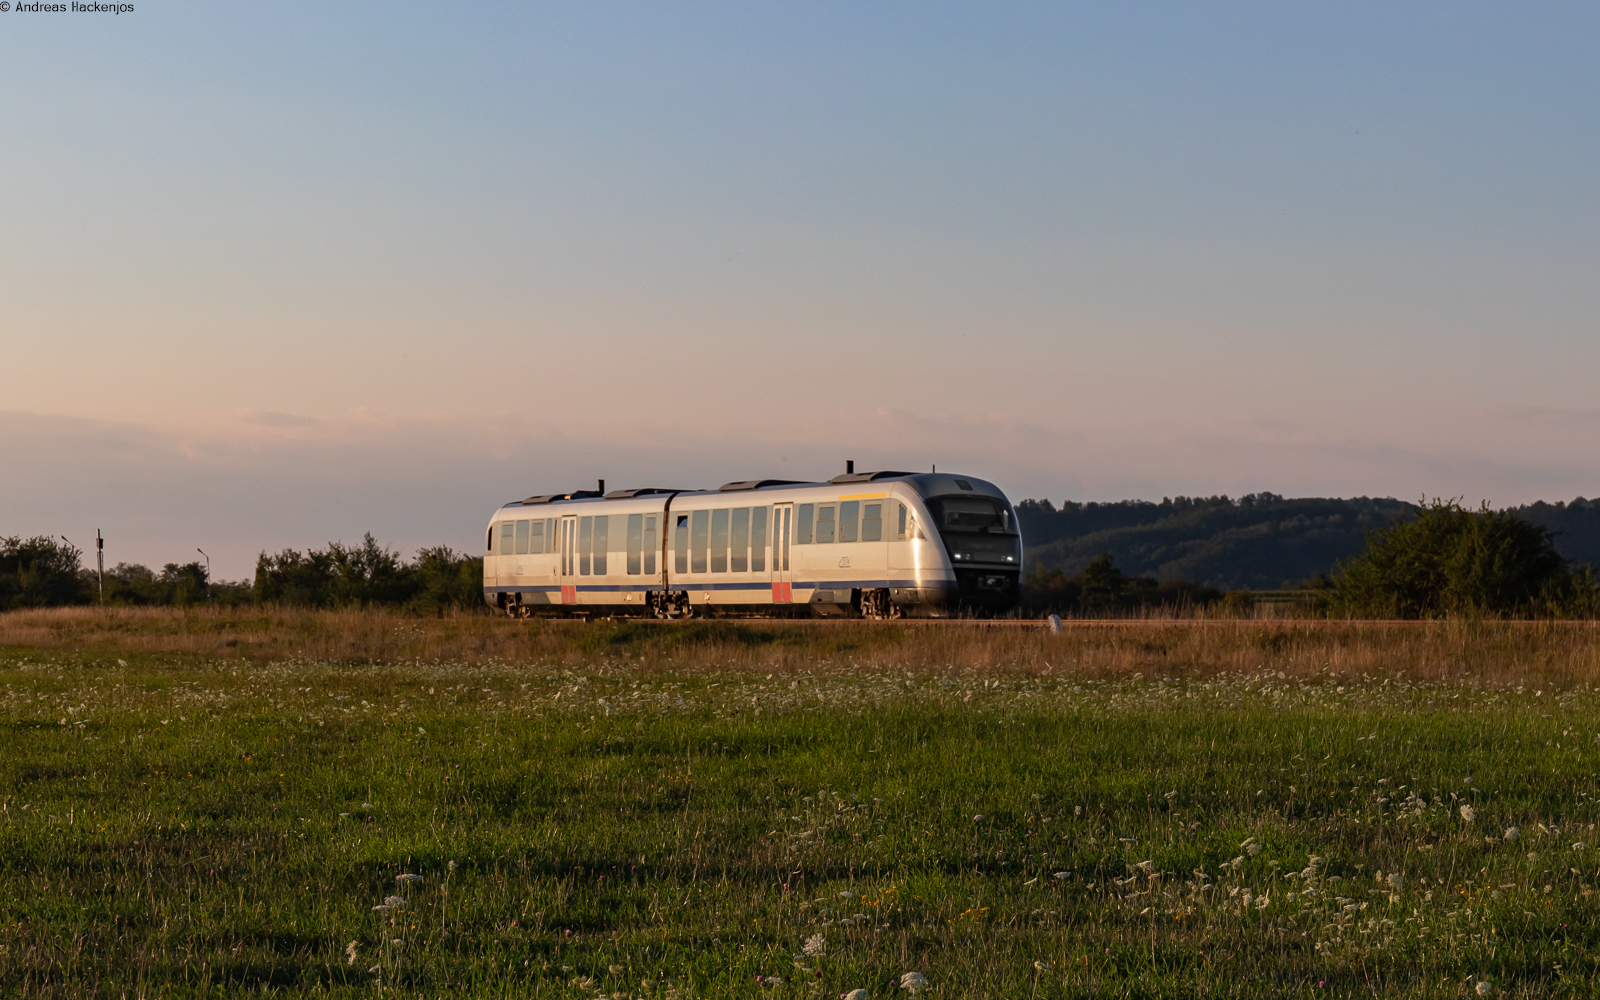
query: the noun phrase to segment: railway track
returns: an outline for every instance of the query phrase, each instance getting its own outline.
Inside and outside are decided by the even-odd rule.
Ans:
[[[880,627],[957,628],[1023,630],[1052,630],[1052,623],[1047,619],[917,618],[877,619],[841,617],[803,618],[717,616],[670,619],[574,616],[570,618],[540,619],[666,625],[692,622],[775,626],[800,625],[824,628],[857,625]],[[1447,623],[1440,620],[1269,619],[1198,619],[1062,619],[1057,627],[1063,632],[1072,631],[1165,628],[1224,628],[1257,627],[1320,629],[1344,627],[1416,628]],[[1600,620],[1553,620],[1492,620],[1483,623],[1498,626],[1551,626],[1588,629],[1600,627]]]

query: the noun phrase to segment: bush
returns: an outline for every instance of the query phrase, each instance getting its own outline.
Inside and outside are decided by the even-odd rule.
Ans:
[[[1103,553],[1091,561],[1081,574],[1068,577],[1058,568],[1049,568],[1040,562],[1023,580],[1023,607],[1031,613],[1115,614],[1155,607],[1199,608],[1221,597],[1220,591],[1184,580],[1158,580],[1148,577],[1129,577],[1116,567],[1111,553]]]
[[[380,546],[368,532],[360,545],[348,546],[333,541],[325,550],[285,550],[275,555],[260,553],[253,591],[254,602],[313,608],[399,606],[414,612],[441,613],[446,607],[467,610],[482,607],[482,558],[456,553],[447,546],[421,549],[414,562],[403,562],[396,551]]]
[[[251,589],[248,583],[210,580],[205,566],[197,561],[184,564],[166,564],[159,573],[141,564],[120,563],[105,572],[105,604],[117,606],[184,606],[203,603],[235,605],[249,602]],[[85,570],[81,575],[85,587],[92,593],[97,589],[97,582],[94,572]]]
[[[25,540],[18,537],[0,538],[0,609],[39,607],[86,603],[91,597],[79,578],[80,550],[66,542],[41,536]]]
[[[1553,546],[1553,535],[1508,511],[1493,511],[1486,504],[1474,512],[1454,500],[1425,502],[1413,520],[1369,534],[1366,551],[1335,572],[1329,596],[1332,612],[1349,617],[1416,619],[1455,615],[1478,616],[1517,616],[1580,613],[1593,606],[1594,587],[1589,574],[1575,575]]]

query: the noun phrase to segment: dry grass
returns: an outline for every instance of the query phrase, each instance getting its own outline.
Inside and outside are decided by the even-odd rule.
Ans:
[[[72,608],[0,614],[0,649],[106,656],[143,654],[200,660],[227,658],[265,663],[292,658],[338,663],[450,662],[471,664],[523,662],[581,664],[615,661],[645,668],[743,670],[807,673],[831,669],[970,670],[1010,674],[1070,673],[1103,678],[1164,677],[1190,679],[1273,670],[1287,677],[1389,678],[1419,682],[1455,681],[1496,686],[1534,684],[1563,690],[1589,684],[1600,674],[1600,626],[1591,622],[1473,622],[1376,623],[1281,620],[1081,622],[1057,636],[1029,623],[937,623],[701,621],[669,624],[649,622],[516,621],[481,614],[418,619],[384,611],[306,611],[269,608],[173,610]]]

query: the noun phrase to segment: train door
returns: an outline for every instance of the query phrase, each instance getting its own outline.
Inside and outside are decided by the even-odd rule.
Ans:
[[[778,504],[773,507],[771,538],[772,536],[771,559],[772,601],[776,604],[792,603],[792,579],[790,569],[790,541],[793,504]]]
[[[560,530],[560,552],[561,596],[563,604],[577,604],[577,589],[576,584],[577,570],[575,548],[577,532],[577,516],[567,516],[562,518]]]

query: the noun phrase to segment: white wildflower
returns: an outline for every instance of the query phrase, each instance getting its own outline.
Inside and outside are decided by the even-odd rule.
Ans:
[[[810,937],[804,942],[803,949],[803,954],[808,957],[815,957],[824,954],[825,948],[825,939],[823,935],[819,933]]]
[[[973,817],[973,822],[983,822],[986,817],[982,814],[978,814]],[[860,990],[855,992],[861,992]]]
[[[1479,996],[1486,997],[1493,995],[1496,991],[1495,985],[1485,979],[1477,983],[1475,989]]]
[[[1245,846],[1248,855],[1255,856],[1262,852],[1262,845],[1253,841]]]
[[[375,808],[373,804],[369,802],[365,802],[361,804],[360,808],[366,810],[370,810]]]
[[[1388,875],[1386,880],[1389,887],[1397,891],[1404,887],[1404,877],[1399,873],[1393,872]]]
[[[763,979],[764,986],[775,987],[783,985],[785,980],[780,977],[774,976],[768,976]]]
[[[1264,909],[1270,905],[1270,893],[1257,898],[1254,905],[1255,905],[1257,909]]]
[[[841,1000],[869,1000],[870,994],[864,989],[855,989],[841,995]]]
[[[1475,810],[1471,805],[1463,804],[1459,809],[1460,816],[1465,822],[1470,823],[1474,821],[1476,816]]]
[[[448,862],[448,870],[452,871],[456,871],[458,867],[457,861],[452,860]]]
[[[1247,889],[1243,892],[1242,903],[1245,907],[1251,905],[1254,900],[1253,892]]]
[[[357,942],[353,940],[348,943],[346,948],[347,960],[347,965],[353,965],[358,956],[357,946]]]
[[[914,994],[928,985],[928,981],[920,972],[912,971],[902,975],[900,982],[900,987]]]
[[[1154,867],[1153,860],[1145,860],[1131,866],[1147,873],[1153,871]]]
[[[1060,871],[1053,873],[1053,879],[1062,880],[1067,878],[1071,875],[1071,871]]]
[[[1053,964],[1044,961],[1036,960],[1033,964],[1035,969],[1041,972],[1049,972],[1053,970]]]
[[[397,876],[396,881],[403,883],[419,882],[424,881],[424,877],[417,874],[405,873]]]
[[[1506,842],[1515,842],[1521,834],[1519,828],[1513,826],[1506,829],[1503,838]]]

